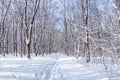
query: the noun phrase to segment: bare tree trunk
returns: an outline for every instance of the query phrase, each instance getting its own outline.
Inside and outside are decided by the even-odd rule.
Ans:
[[[65,54],[69,55],[68,50],[68,31],[66,17],[67,19],[66,12],[66,0],[64,0],[64,22],[63,20],[64,24],[63,22],[64,26],[64,33],[65,31],[64,37],[65,35],[64,40],[65,40],[64,43],[64,48]]]
[[[83,18],[84,22],[84,28],[85,32],[84,30],[85,34],[84,47],[84,53],[86,58],[86,62],[89,63],[90,61],[90,55],[89,42],[89,37],[88,24],[88,0],[84,0],[84,20]]]
[[[23,46],[24,48],[23,43],[23,32],[22,34],[23,30],[23,13],[21,16],[21,22],[20,27],[21,25],[20,30],[21,37],[20,35],[21,39],[21,44],[20,42],[21,46],[21,51],[20,49],[21,54],[20,54],[22,58],[24,52],[23,49],[24,49]]]

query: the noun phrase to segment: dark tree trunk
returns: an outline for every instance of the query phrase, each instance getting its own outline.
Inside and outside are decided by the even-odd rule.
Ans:
[[[30,55],[30,43],[26,44],[27,53],[27,57],[30,59],[31,58]]]
[[[88,6],[88,0],[84,0],[83,3],[84,4],[83,7],[83,16],[84,14],[83,20],[84,24],[84,28],[85,32],[84,30],[85,34],[84,47],[84,54],[86,58],[86,62],[89,63],[90,61],[90,55],[89,42],[89,37],[88,24],[88,8],[89,4]]]

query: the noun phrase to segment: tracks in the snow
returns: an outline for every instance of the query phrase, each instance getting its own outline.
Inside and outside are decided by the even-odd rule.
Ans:
[[[35,58],[31,59],[33,60],[29,60],[22,58],[24,59],[20,58],[18,58],[20,59],[16,58],[16,61],[12,60],[11,58],[8,60],[7,61],[3,59],[1,63],[0,70],[1,71],[0,74],[0,80],[10,80],[8,79],[17,80],[66,80],[64,79],[63,78],[63,73],[60,66],[61,65],[60,63],[60,59],[61,55],[59,54],[52,54],[54,55],[50,55],[45,57],[37,57],[37,59]]]
[[[65,80],[63,76],[63,73],[60,66],[61,65],[59,61],[60,57],[60,54],[59,57],[56,62],[56,63],[53,67],[51,73],[52,71],[51,76],[49,80]]]
[[[59,57],[60,56],[56,56],[55,59],[54,59],[50,61],[49,62],[46,66],[45,64],[45,66],[41,72],[39,73],[37,73],[37,77],[39,77],[39,79],[40,80],[50,80],[52,75],[53,67],[54,69],[56,64],[57,64]],[[40,75],[41,76],[39,76],[39,75]]]

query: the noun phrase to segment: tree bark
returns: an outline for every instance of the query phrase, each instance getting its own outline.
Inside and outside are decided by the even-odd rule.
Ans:
[[[84,25],[84,31],[85,35],[84,46],[84,53],[86,58],[86,62],[89,63],[90,61],[90,55],[89,42],[89,34],[88,27],[89,29],[88,24],[88,0],[84,0],[84,14],[83,12],[84,16],[83,18],[85,19],[83,19]]]

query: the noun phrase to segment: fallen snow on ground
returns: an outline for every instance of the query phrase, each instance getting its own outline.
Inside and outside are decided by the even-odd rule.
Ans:
[[[102,69],[100,65],[93,65],[85,63],[79,60],[79,61],[77,60],[73,57],[67,56],[60,54],[51,54],[53,55],[44,56],[34,57],[30,60],[26,58],[12,57],[11,56],[3,57],[0,58],[0,80],[108,80],[107,75],[101,71]]]

